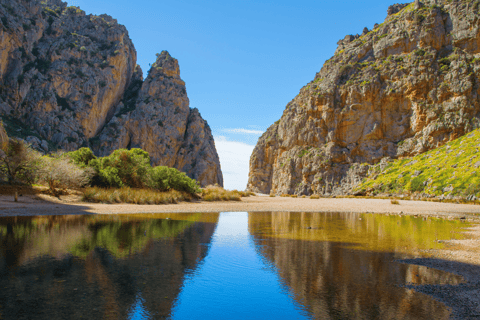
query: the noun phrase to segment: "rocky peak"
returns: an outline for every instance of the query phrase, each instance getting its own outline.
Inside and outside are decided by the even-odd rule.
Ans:
[[[159,54],[157,54],[157,58],[150,71],[149,75],[155,76],[156,73],[164,74],[169,77],[173,77],[180,78],[180,71],[177,59],[173,58],[167,51],[163,51]]]
[[[396,4],[389,6],[388,10],[387,11],[388,16],[393,15],[399,12],[407,6],[409,5],[408,3],[404,3],[402,4]]]
[[[55,149],[74,150],[84,146],[91,147],[97,155],[105,155],[117,148],[141,147],[152,155],[153,164],[162,164],[183,169],[190,177],[202,177],[201,184],[223,184],[219,161],[208,126],[198,113],[190,110],[185,84],[181,79],[178,62],[166,51],[159,53],[144,82],[142,69],[136,64],[137,53],[125,27],[118,24],[117,20],[107,15],[87,15],[77,7],[70,6],[59,0],[0,0],[0,114],[9,132],[30,142],[37,148],[45,152]],[[189,119],[196,125],[192,128]]]
[[[174,167],[186,173],[192,178],[196,179],[202,185],[215,184],[224,185],[219,161],[211,131],[207,123],[201,116],[197,109],[190,109],[185,84],[180,78],[178,61],[163,51],[152,66],[145,81],[138,80],[142,69],[138,69],[132,78],[132,83],[127,91],[128,95],[124,100],[124,105],[117,109],[117,113],[103,130],[98,141],[93,147],[97,154],[106,155],[119,148],[140,148],[149,152],[153,164]]]

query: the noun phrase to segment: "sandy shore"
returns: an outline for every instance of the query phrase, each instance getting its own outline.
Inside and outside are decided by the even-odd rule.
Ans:
[[[90,203],[80,202],[77,196],[64,196],[57,198],[45,195],[27,196],[20,197],[17,203],[13,201],[13,196],[2,195],[0,199],[0,216],[51,215],[76,214],[104,214],[137,213],[218,212],[263,212],[267,211],[280,212],[344,212],[406,214],[430,216],[440,216],[448,218],[459,218],[464,217],[469,220],[480,220],[480,205],[473,205],[433,202],[400,200],[398,205],[391,204],[390,200],[381,199],[325,198],[318,199],[257,196],[244,198],[240,201],[220,202],[183,202],[178,204],[160,205],[105,204]]]
[[[383,213],[406,215],[415,215],[429,217],[442,217],[448,219],[462,219],[473,223],[473,227],[464,232],[469,238],[465,240],[442,241],[447,245],[443,250],[429,250],[428,257],[400,261],[407,263],[421,265],[454,273],[464,277],[465,283],[454,286],[438,286],[434,285],[418,286],[411,286],[416,290],[432,296],[443,302],[453,310],[452,319],[467,319],[480,318],[480,205],[474,205],[400,200],[398,205],[391,204],[390,200],[376,199],[332,198],[313,199],[305,198],[289,198],[261,196],[244,198],[238,202],[196,202],[165,205],[139,205],[121,204],[111,205],[79,202],[79,196],[64,196],[59,198],[43,195],[22,196],[15,203],[12,196],[2,195],[0,199],[0,216],[64,215],[69,214],[113,214],[203,212],[329,212]]]

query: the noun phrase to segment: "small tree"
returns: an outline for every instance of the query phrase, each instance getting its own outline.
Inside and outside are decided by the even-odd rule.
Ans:
[[[0,155],[2,150],[4,154],[6,152],[8,145],[8,136],[3,126],[3,124],[4,123],[0,122]]]
[[[9,139],[8,144],[3,144],[7,146],[0,155],[0,174],[7,178],[9,184],[13,184],[22,181],[29,183],[33,182],[38,165],[39,164],[40,154],[31,148],[27,143],[22,140],[14,139]]]
[[[48,184],[50,190],[55,193],[57,188],[78,188],[87,185],[94,173],[93,168],[82,168],[74,163],[71,159],[60,154],[57,154],[53,156],[42,156],[40,168],[37,175],[39,182]]]

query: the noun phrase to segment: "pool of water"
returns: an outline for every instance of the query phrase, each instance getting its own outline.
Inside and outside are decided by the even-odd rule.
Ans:
[[[18,217],[0,218],[0,319],[423,319],[427,318],[448,319],[449,311],[441,302],[402,286],[409,284],[457,284],[463,281],[460,276],[425,267],[399,263],[394,260],[428,254],[428,250],[442,248],[441,240],[462,238],[461,230],[469,225],[465,222],[369,214],[313,213],[266,213],[155,214]]]

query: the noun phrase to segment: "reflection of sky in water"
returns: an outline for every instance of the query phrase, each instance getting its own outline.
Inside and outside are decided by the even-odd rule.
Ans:
[[[248,228],[248,213],[223,213],[220,218],[208,255],[195,273],[188,276],[185,280],[183,288],[172,311],[172,319],[308,319],[307,312],[303,311],[289,295],[287,289],[282,285],[278,276],[272,268],[264,263],[255,250],[254,244],[249,235]]]
[[[139,295],[136,300],[134,305],[132,306],[132,310],[129,315],[129,319],[135,320],[138,319],[147,319],[151,318],[147,310],[145,310],[144,303],[144,299]]]
[[[386,319],[425,318],[448,319],[450,315],[444,305],[418,293],[399,287],[406,283],[425,284],[460,284],[463,278],[437,270],[392,262],[396,258],[441,245],[436,239],[459,238],[458,231],[469,225],[460,222],[366,214],[267,213],[177,214],[171,216],[159,215],[0,218],[0,313],[4,319],[73,319],[87,316],[91,319],[113,318],[118,319],[302,319],[375,318]]]

